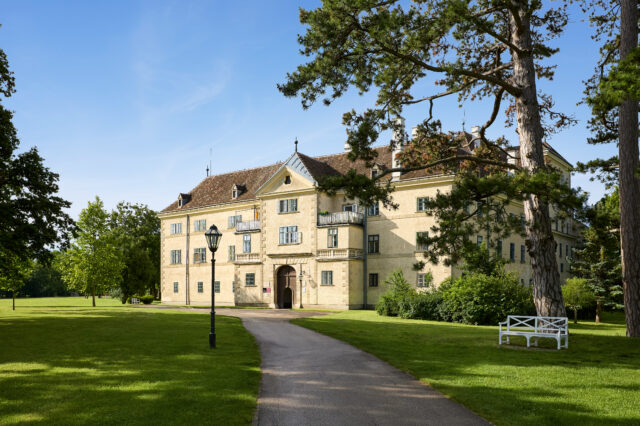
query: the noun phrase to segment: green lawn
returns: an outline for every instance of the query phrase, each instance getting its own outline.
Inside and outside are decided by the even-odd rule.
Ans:
[[[250,424],[254,413],[260,379],[260,359],[257,344],[238,319],[224,316],[217,317],[218,349],[210,350],[208,346],[209,315],[199,313],[126,307],[116,300],[97,299],[98,307],[92,309],[90,298],[50,298],[46,299],[18,299],[16,312],[11,311],[11,300],[0,300],[0,424]]]
[[[454,399],[490,421],[502,425],[526,425],[609,424],[640,425],[640,339],[627,339],[620,315],[604,319],[612,322],[597,325],[590,323],[570,324],[569,350],[533,349],[499,346],[497,328],[382,317],[371,311],[350,311],[326,316],[292,320],[297,324],[350,343],[409,373]],[[512,338],[512,343],[524,346],[524,338]],[[544,347],[553,348],[556,342],[550,339]]]

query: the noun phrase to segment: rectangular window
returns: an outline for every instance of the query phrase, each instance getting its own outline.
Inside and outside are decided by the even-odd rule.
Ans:
[[[567,243],[565,246],[565,255],[566,257],[570,257],[570,253],[569,246]]]
[[[181,264],[181,250],[171,250],[170,255],[170,264]]]
[[[174,282],[173,285],[173,291],[174,293],[178,293],[179,288],[179,284],[178,282]]]
[[[379,253],[379,235],[375,234],[377,235],[369,235],[368,238],[368,253]]]
[[[426,211],[427,207],[427,204],[429,200],[429,197],[420,197],[418,198],[417,199],[417,206],[416,210],[420,212],[422,211]]]
[[[200,231],[206,231],[206,220],[204,219],[200,220],[198,220],[194,221],[194,230],[195,232]]]
[[[195,248],[194,250],[193,259],[193,263],[204,263],[206,260],[206,248]]]
[[[251,236],[250,234],[247,234],[243,235],[243,253],[251,253]]]
[[[478,217],[482,217],[483,215],[483,202],[477,202],[476,205],[477,215]]]
[[[510,243],[510,261],[515,261],[515,245],[514,243]]]
[[[343,210],[344,211],[358,212],[358,204],[347,204],[342,206]]]
[[[379,203],[376,203],[376,204],[369,206],[367,212],[368,216],[379,216]]]
[[[483,242],[483,237],[479,235],[477,237],[477,246],[481,246]]]
[[[525,262],[525,245],[521,245],[520,250],[520,262],[523,263]]]
[[[564,233],[565,233],[565,225],[564,221],[562,221],[561,226],[561,232]]]
[[[246,273],[245,278],[245,286],[255,286],[255,274],[253,273]]]
[[[560,265],[560,271],[563,272],[564,272],[564,265],[562,262]]]
[[[428,245],[424,240],[424,239],[429,237],[429,233],[425,231],[426,232],[417,232],[416,235],[416,250],[419,251],[427,251],[428,249]]]
[[[370,273],[369,276],[369,287],[378,287],[378,273]]]
[[[558,231],[559,227],[558,229],[558,221],[556,218],[554,222],[555,224],[555,231]]]
[[[502,257],[502,240],[497,240],[496,252],[498,256]]]
[[[203,293],[204,289],[203,288],[203,282],[197,282],[197,289],[198,293]]]
[[[521,228],[524,229],[525,227],[525,216],[523,215],[520,216],[521,222]]]
[[[562,244],[560,244],[562,243],[558,244],[559,252],[559,257],[562,257]]]
[[[183,231],[181,231],[182,225],[181,223],[172,223],[170,227],[170,234],[179,234]]]
[[[333,285],[333,271],[321,271],[321,285]]]
[[[231,261],[235,261],[236,259],[235,245],[230,245],[228,248],[228,260]]]
[[[235,228],[235,227],[237,223],[242,221],[242,217],[243,216],[239,215],[228,216],[228,228]]]
[[[300,243],[300,234],[297,226],[287,226],[279,228],[279,244],[284,245],[292,244],[296,244]]]
[[[220,293],[220,281],[215,281],[214,284],[214,292],[216,293]]]
[[[427,287],[428,285],[425,278],[426,276],[426,274],[422,273],[418,273],[417,275],[417,279],[416,283],[417,287],[422,288]]]
[[[298,211],[297,204],[297,199],[286,199],[284,200],[279,200],[278,203],[278,213],[283,213],[296,212]]]
[[[328,231],[327,247],[330,248],[337,248],[338,246],[338,228],[329,228]]]

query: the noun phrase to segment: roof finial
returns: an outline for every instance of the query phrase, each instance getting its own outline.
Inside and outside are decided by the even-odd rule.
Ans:
[[[296,136],[295,142],[294,140],[295,147],[295,151],[297,154],[298,141]]]
[[[206,170],[206,176],[209,177],[210,170],[209,165],[207,165]]]

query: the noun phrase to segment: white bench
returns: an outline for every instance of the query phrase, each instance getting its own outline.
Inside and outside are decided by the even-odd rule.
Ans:
[[[506,322],[499,322],[499,344],[503,344],[503,336],[506,336],[506,343],[509,344],[509,336],[524,336],[527,341],[527,347],[530,347],[530,340],[533,336],[535,346],[538,346],[538,338],[552,338],[557,340],[557,349],[568,348],[568,317],[562,317],[524,316],[509,315]],[[506,329],[502,330],[505,325]],[[564,338],[564,346],[562,343]]]
[[[131,299],[131,304],[139,304],[140,302],[139,298],[133,297]]]

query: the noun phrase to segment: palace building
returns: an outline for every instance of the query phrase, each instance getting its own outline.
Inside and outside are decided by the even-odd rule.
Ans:
[[[412,266],[419,261],[426,261],[417,240],[420,232],[429,232],[435,220],[424,213],[424,201],[440,192],[448,192],[454,183],[454,176],[424,171],[388,174],[394,188],[393,199],[400,207],[395,210],[374,206],[365,209],[341,195],[330,196],[317,190],[316,181],[323,176],[343,174],[353,168],[360,173],[374,174],[391,167],[403,145],[397,143],[397,148],[379,147],[375,165],[368,170],[363,162],[352,163],[347,158],[347,152],[313,158],[296,151],[282,163],[207,177],[190,192],[180,194],[174,202],[158,214],[161,220],[161,280],[162,302],[170,304],[209,304],[211,292],[211,257],[203,233],[214,223],[223,234],[216,256],[216,304],[278,307],[283,308],[298,307],[356,309],[374,305],[384,290],[383,280],[394,270],[400,268],[407,279],[417,287],[425,286],[425,271],[431,271],[436,286],[445,278],[461,274],[458,267],[427,263],[423,271],[415,272]],[[503,256],[510,261],[506,268],[518,274],[523,285],[531,283],[531,267],[523,239],[517,234],[499,243]],[[562,281],[569,277],[567,260],[576,241],[576,224],[570,219],[555,219],[553,229],[558,246],[556,255]],[[562,171],[566,182],[570,182],[570,164],[550,146],[545,144],[545,159]],[[511,213],[522,215],[522,205],[512,204]],[[465,134],[471,151],[475,139],[474,134]],[[480,245],[487,236],[478,235],[477,240]]]

